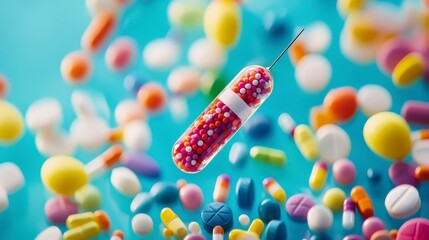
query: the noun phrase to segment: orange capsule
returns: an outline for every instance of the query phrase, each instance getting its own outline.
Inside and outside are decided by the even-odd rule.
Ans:
[[[394,229],[392,230],[391,230],[389,234],[391,235],[389,236],[393,239],[396,239],[397,237],[398,230]]]
[[[159,84],[155,82],[150,82],[152,83],[147,83],[141,87],[139,91],[138,90],[137,98],[139,102],[144,108],[150,112],[154,112],[159,111],[163,108],[166,102],[166,98],[167,98],[165,91],[160,84]]]
[[[290,47],[289,51],[288,51],[291,62],[295,65],[299,60],[303,58],[306,54],[305,48],[303,42],[299,42],[297,41]]]
[[[334,123],[334,121],[333,117],[329,115],[323,107],[319,106],[315,107],[312,107],[310,111],[310,124],[312,128],[317,130],[318,129],[324,125]]]
[[[429,166],[417,166],[415,170],[415,177],[420,180],[423,181],[429,181]]]
[[[351,191],[351,197],[353,201],[356,205],[360,213],[365,219],[373,216],[374,214],[374,210],[372,202],[365,190],[362,186],[355,186]]]
[[[93,19],[90,24],[85,31],[82,37],[81,42],[82,47],[90,52],[95,52],[101,48],[101,47],[106,41],[115,28],[117,19],[115,13],[108,11],[104,11],[97,14]]]
[[[351,119],[355,114],[357,110],[358,106],[356,92],[353,88],[349,87],[342,87],[329,91],[324,100],[323,105],[327,113],[333,117],[337,121],[346,121]]]

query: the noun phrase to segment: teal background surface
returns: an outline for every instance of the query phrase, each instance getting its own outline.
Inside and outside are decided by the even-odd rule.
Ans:
[[[375,63],[362,66],[352,63],[343,56],[339,49],[339,37],[344,21],[338,14],[333,0],[251,0],[243,9],[243,30],[239,43],[228,53],[228,60],[224,72],[230,79],[251,61],[268,65],[292,37],[292,32],[287,38],[269,39],[266,35],[262,22],[265,13],[271,10],[279,14],[286,14],[290,28],[307,25],[316,20],[326,21],[332,31],[332,44],[324,54],[331,62],[333,69],[333,77],[326,89],[318,93],[308,94],[299,89],[294,78],[294,70],[287,57],[283,57],[272,70],[275,81],[274,92],[256,114],[266,114],[272,118],[274,130],[269,138],[251,141],[240,131],[203,172],[192,175],[184,174],[174,164],[171,158],[171,146],[198,114],[200,114],[209,102],[201,92],[188,99],[190,111],[188,119],[181,123],[174,122],[167,108],[161,113],[151,116],[148,121],[153,133],[153,143],[148,153],[162,165],[162,181],[176,181],[181,178],[198,185],[204,190],[204,206],[212,201],[212,194],[217,176],[226,172],[231,178],[231,192],[227,202],[233,209],[235,223],[233,228],[240,228],[237,217],[245,212],[252,220],[258,216],[257,209],[259,202],[268,197],[262,186],[262,180],[269,176],[274,177],[286,191],[289,196],[299,193],[308,193],[320,204],[324,192],[331,187],[338,187],[330,174],[324,191],[317,193],[308,190],[308,179],[313,164],[303,158],[290,137],[283,133],[276,123],[280,113],[287,112],[299,123],[308,123],[310,107],[321,104],[325,95],[330,89],[342,86],[352,86],[357,89],[365,84],[374,83],[385,86],[393,96],[393,112],[399,113],[404,102],[409,99],[429,101],[429,89],[421,81],[409,88],[401,89],[394,87],[390,78],[379,71]],[[14,104],[24,113],[33,101],[48,96],[54,97],[61,102],[64,114],[63,129],[68,129],[75,116],[70,103],[70,94],[74,89],[95,90],[104,94],[111,112],[121,99],[134,97],[123,88],[123,78],[129,73],[142,74],[165,85],[169,71],[152,71],[142,64],[141,50],[150,40],[165,36],[170,29],[165,10],[169,0],[137,1],[124,12],[114,36],[132,36],[137,40],[139,47],[138,57],[130,69],[122,73],[114,73],[107,68],[104,61],[104,49],[93,57],[93,74],[85,84],[73,87],[64,82],[60,74],[60,63],[65,54],[80,49],[80,39],[90,20],[83,1],[33,0],[1,0],[0,5],[0,71],[10,79],[11,90],[6,99]],[[10,196],[10,207],[0,215],[0,240],[33,239],[41,231],[50,225],[44,214],[44,204],[52,195],[41,183],[40,170],[45,158],[36,151],[34,140],[34,134],[27,129],[23,138],[13,146],[0,146],[0,163],[10,161],[16,163],[23,171],[26,183],[24,188]],[[359,111],[351,121],[341,125],[352,138],[352,150],[349,158],[356,163],[357,171],[356,184],[363,185],[368,191],[375,205],[375,215],[385,220],[388,229],[398,228],[406,220],[396,221],[389,217],[384,207],[384,197],[393,186],[388,177],[387,170],[391,162],[380,158],[370,151],[363,140],[362,129],[367,118]],[[124,231],[127,239],[161,239],[161,225],[159,213],[163,206],[155,205],[149,213],[154,222],[154,231],[146,238],[139,238],[132,232],[129,206],[132,199],[120,195],[110,184],[110,172],[92,182],[101,190],[103,197],[101,208],[108,212],[112,220],[112,230],[119,229]],[[288,163],[281,168],[261,164],[249,159],[246,165],[240,169],[231,165],[227,159],[230,146],[235,141],[245,141],[249,146],[258,145],[281,149],[287,153]],[[235,185],[239,177],[252,177],[256,185],[256,200],[252,211],[241,210],[236,206]],[[286,222],[289,239],[301,239],[311,235],[305,222],[292,222],[281,205],[282,220]],[[341,226],[341,213],[336,213],[334,226],[329,233],[333,239],[340,239],[349,233],[361,233],[362,218],[357,216],[356,227],[351,231],[344,231]],[[183,48],[179,65],[187,64],[187,49],[192,42],[205,34],[201,30],[184,32]],[[186,224],[195,220],[200,223],[200,210],[188,213],[178,201],[170,206]],[[415,216],[429,217],[429,184],[422,184],[419,188],[422,199],[422,208]],[[95,151],[78,150],[75,157],[86,163],[101,153],[103,149]],[[368,168],[379,169],[383,174],[380,183],[370,183],[365,176]],[[143,191],[149,191],[152,185],[159,180],[140,178]],[[97,239],[109,239],[110,233],[104,233]],[[349,194],[351,187],[340,187]],[[110,126],[115,127],[114,119],[110,117]]]

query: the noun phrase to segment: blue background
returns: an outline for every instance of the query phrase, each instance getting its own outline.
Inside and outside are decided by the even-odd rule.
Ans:
[[[184,177],[188,182],[198,184],[204,191],[204,206],[212,201],[212,193],[217,176],[225,172],[231,176],[231,192],[227,203],[233,208],[236,229],[240,227],[237,220],[240,214],[247,213],[253,220],[257,215],[257,206],[262,199],[268,197],[262,186],[262,180],[269,175],[276,178],[290,196],[299,193],[308,193],[320,204],[324,191],[336,186],[331,174],[324,190],[318,194],[308,190],[308,178],[313,164],[303,158],[290,138],[280,130],[276,123],[278,115],[286,111],[299,123],[308,123],[309,110],[313,106],[320,105],[329,89],[341,86],[353,86],[357,89],[365,84],[374,83],[385,86],[392,93],[394,104],[391,111],[399,113],[404,102],[409,99],[429,101],[428,89],[421,81],[409,88],[401,89],[394,87],[389,76],[383,75],[375,64],[359,66],[346,59],[339,50],[339,35],[344,22],[338,14],[333,0],[305,0],[271,1],[259,0],[271,6],[261,7],[259,12],[253,11],[258,4],[253,0],[243,10],[243,31],[237,46],[230,51],[224,72],[230,78],[248,63],[256,59],[263,64],[269,64],[291,38],[273,39],[267,38],[262,22],[264,14],[271,9],[278,13],[286,13],[289,26],[305,26],[316,20],[327,22],[332,31],[332,44],[324,54],[331,62],[333,69],[333,77],[327,88],[317,94],[307,94],[297,87],[292,66],[287,57],[283,57],[272,71],[275,79],[275,87],[271,96],[260,109],[258,114],[265,113],[273,119],[274,131],[268,139],[250,140],[240,131],[203,172],[193,175],[187,175],[176,168],[171,158],[171,148],[174,142],[209,102],[203,94],[199,93],[189,98],[190,115],[186,121],[179,123],[174,122],[167,108],[161,113],[151,116],[149,122],[153,135],[153,143],[148,152],[162,165],[162,181],[175,181]],[[121,99],[134,97],[123,88],[123,78],[128,73],[142,74],[165,85],[169,71],[154,72],[146,68],[142,62],[141,52],[146,43],[155,38],[164,37],[170,28],[166,15],[166,8],[169,1],[161,0],[144,2],[138,0],[124,12],[115,36],[133,36],[139,44],[139,55],[132,67],[124,73],[113,73],[105,66],[103,50],[93,57],[94,69],[91,79],[83,85],[72,87],[63,81],[59,71],[62,58],[68,53],[79,49],[81,36],[90,21],[90,17],[85,8],[84,1],[30,0],[26,1],[2,0],[0,4],[0,71],[8,77],[12,88],[6,99],[16,105],[24,113],[30,104],[37,99],[50,96],[57,98],[62,104],[64,115],[63,129],[68,129],[75,116],[71,108],[70,95],[74,89],[94,89],[104,94],[111,111]],[[31,239],[50,224],[44,214],[44,204],[52,195],[43,187],[40,177],[40,168],[46,158],[37,153],[34,142],[34,134],[27,130],[23,138],[13,146],[0,146],[0,162],[13,162],[19,165],[24,174],[26,182],[25,187],[10,197],[10,207],[0,215],[0,240]],[[362,128],[367,118],[359,111],[352,121],[341,125],[352,138],[352,150],[349,158],[356,163],[357,171],[356,183],[366,187],[375,205],[375,215],[385,220],[388,229],[397,228],[405,221],[395,221],[387,215],[384,205],[384,197],[393,186],[388,177],[387,170],[391,162],[380,158],[369,150],[362,137]],[[245,141],[249,146],[260,145],[283,149],[288,157],[287,166],[280,168],[264,165],[250,160],[241,170],[233,166],[227,160],[229,148],[235,141]],[[131,228],[130,198],[123,197],[112,188],[109,174],[92,182],[101,190],[103,197],[102,208],[108,212],[112,220],[112,229],[124,230],[127,239],[137,239]],[[252,177],[256,184],[256,201],[252,211],[243,211],[236,206],[235,183],[239,177]],[[290,239],[301,239],[305,236],[310,236],[306,224],[292,221],[282,207],[282,220],[286,222]],[[200,221],[200,211],[191,212],[185,211],[179,201],[171,206],[185,223]],[[188,45],[203,35],[202,29],[195,32],[185,32],[180,65],[187,64],[186,58]],[[159,213],[162,206],[155,205],[149,213],[154,221],[154,232],[143,239],[161,239]],[[422,209],[416,216],[429,217],[429,184],[422,184],[419,188],[422,199]],[[335,240],[347,234],[341,227],[341,213],[336,213],[334,227],[329,231]],[[383,175],[379,183],[370,183],[365,176],[368,168],[379,169]],[[91,152],[80,150],[74,155],[83,162],[88,162],[100,153],[102,149]],[[143,191],[148,191],[157,180],[141,178]],[[362,220],[357,216],[356,227],[351,232],[360,233]],[[99,239],[108,239],[109,234],[103,234]],[[348,193],[352,187],[340,187]],[[111,116],[110,125],[115,126]]]

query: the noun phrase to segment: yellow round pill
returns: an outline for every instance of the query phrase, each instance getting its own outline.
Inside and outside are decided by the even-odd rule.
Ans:
[[[233,45],[237,40],[240,34],[241,30],[241,14],[240,9],[236,1],[230,0],[219,0],[217,1],[211,1],[206,10],[204,17],[204,29],[207,37],[211,39],[220,45],[226,47]]]
[[[346,197],[346,195],[345,193],[342,189],[338,188],[331,188],[333,189],[329,189],[324,195],[323,200],[323,204],[330,209],[331,209],[332,212],[337,212],[341,210],[343,206],[343,203]]]
[[[423,75],[424,69],[424,60],[420,54],[416,53],[410,53],[403,58],[394,68],[392,74],[392,79],[395,85],[400,86],[406,86],[411,84]]]
[[[4,100],[0,100],[0,142],[8,143],[12,143],[18,140],[22,136],[24,129],[24,123],[22,115],[16,107],[10,103]]]
[[[68,156],[64,156],[58,155],[59,156],[54,156],[46,160],[43,165],[41,171],[42,182],[48,189],[57,194],[64,195],[70,195],[74,194],[77,190],[84,186],[88,183],[88,176],[86,172],[82,163],[76,159]]]
[[[381,112],[370,117],[365,124],[363,132],[365,141],[371,150],[382,157],[397,161],[401,161],[409,154],[412,145],[410,129],[407,123],[400,115],[389,112]]]

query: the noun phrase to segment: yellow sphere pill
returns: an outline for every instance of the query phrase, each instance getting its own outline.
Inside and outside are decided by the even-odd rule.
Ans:
[[[4,142],[4,143],[8,144],[12,143],[16,141],[22,136],[24,129],[24,123],[22,115],[16,107],[12,104],[4,100],[0,100],[0,142]]]
[[[211,1],[206,10],[204,17],[204,29],[207,37],[214,41],[220,45],[225,47],[229,47],[235,43],[239,37],[241,30],[241,12],[238,4],[236,1],[228,0],[219,0],[217,1]]]
[[[319,148],[318,143],[313,133],[313,132],[309,126],[302,124],[300,124],[295,128],[293,136],[296,144],[298,148],[304,157],[309,160],[315,160],[319,155]]]
[[[57,155],[59,156],[54,156],[46,160],[43,165],[41,170],[42,182],[48,189],[57,194],[64,195],[72,195],[79,189],[88,183],[88,176],[84,168],[84,166],[81,162],[74,158],[67,156]]]
[[[392,74],[392,79],[394,84],[398,86],[406,86],[411,84],[415,82],[419,78],[423,75],[424,69],[424,60],[420,54],[416,53],[410,53],[403,58],[394,68]]]
[[[333,189],[329,189],[324,195],[323,200],[323,204],[330,209],[331,209],[332,212],[337,212],[341,210],[343,206],[343,203],[346,197],[346,195],[345,193],[342,189],[338,188],[331,188]]]
[[[96,222],[92,221],[93,222],[88,222],[76,228],[71,229],[65,232],[63,236],[63,240],[76,240],[89,239],[94,237],[98,235],[100,231],[100,227],[99,226]]]
[[[370,117],[364,125],[363,133],[365,141],[370,149],[377,154],[383,157],[396,161],[402,161],[410,152],[412,145],[411,134],[410,129],[407,123],[400,115],[390,112],[381,112]]]

